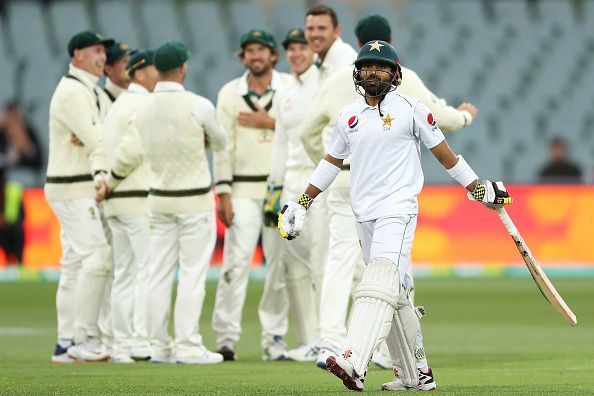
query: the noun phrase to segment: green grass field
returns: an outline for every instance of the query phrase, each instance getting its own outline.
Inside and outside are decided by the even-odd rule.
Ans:
[[[438,394],[491,394],[495,395],[544,394],[594,394],[594,280],[556,280],[557,288],[578,315],[578,327],[572,328],[547,304],[529,278],[509,280],[418,280],[417,285],[417,303],[425,306],[429,314],[422,320],[426,341],[426,350],[438,384]],[[131,365],[97,364],[52,365],[49,360],[55,341],[55,319],[54,296],[57,284],[22,283],[0,285],[0,394],[101,394],[106,395],[193,394],[330,394],[347,392],[339,380],[311,364],[291,362],[262,362],[259,346],[259,327],[256,308],[262,288],[261,282],[251,285],[244,315],[244,335],[238,346],[239,361],[212,366],[157,365],[146,363]],[[206,304],[201,326],[207,347],[214,348],[214,338],[209,324],[213,304],[215,284],[209,282]],[[377,392],[381,383],[391,379],[391,372],[373,368],[366,378],[366,392]]]

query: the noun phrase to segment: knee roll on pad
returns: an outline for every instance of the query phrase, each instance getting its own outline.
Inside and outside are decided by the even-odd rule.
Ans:
[[[418,372],[416,366],[416,359],[422,359],[425,357],[422,348],[416,350],[415,343],[420,328],[419,317],[406,298],[406,302],[402,301],[400,308],[396,310],[393,316],[392,325],[386,340],[395,367],[397,367],[399,375],[405,385],[411,387],[418,385]]]
[[[356,288],[354,295],[354,308],[347,335],[347,345],[343,356],[350,361],[356,373],[362,375],[365,371],[372,354],[378,344],[385,340],[390,330],[394,310],[397,305],[400,287],[400,278],[398,268],[392,261],[382,258],[378,258],[371,261],[365,269],[362,280]]]
[[[363,275],[361,282],[356,286],[353,298],[355,302],[358,298],[369,297],[379,299],[386,302],[395,309],[397,309],[400,292],[400,277],[398,268],[395,263],[390,260],[383,258],[374,258],[365,269]]]

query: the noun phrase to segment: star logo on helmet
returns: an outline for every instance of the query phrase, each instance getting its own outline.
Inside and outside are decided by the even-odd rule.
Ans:
[[[375,41],[374,43],[370,44],[370,52],[374,50],[378,50],[376,51],[381,52],[381,49],[379,49],[385,45],[379,43],[379,41]]]

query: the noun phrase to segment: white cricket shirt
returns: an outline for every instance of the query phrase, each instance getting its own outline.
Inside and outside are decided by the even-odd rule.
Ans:
[[[430,150],[445,139],[428,108],[420,100],[400,95],[395,91],[388,94],[381,103],[380,107],[383,117],[379,115],[378,107],[369,106],[362,97],[341,110],[327,153],[338,159],[344,159],[351,155],[351,184],[350,188],[351,204],[357,221],[362,222],[402,214],[416,214],[418,210],[417,196],[422,189],[424,178],[421,165],[420,141]]]

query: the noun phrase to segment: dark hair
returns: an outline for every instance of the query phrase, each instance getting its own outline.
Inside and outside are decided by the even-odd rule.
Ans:
[[[321,15],[327,15],[331,17],[332,23],[335,28],[338,26],[338,18],[336,12],[330,7],[323,5],[317,5],[312,7],[307,11],[306,16],[306,17],[310,15],[316,16]]]

